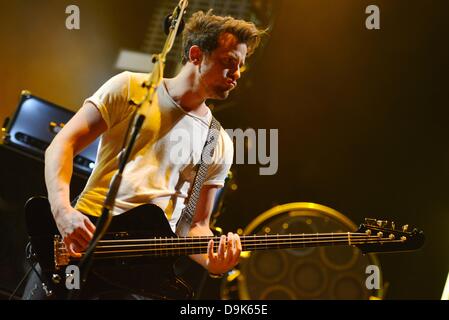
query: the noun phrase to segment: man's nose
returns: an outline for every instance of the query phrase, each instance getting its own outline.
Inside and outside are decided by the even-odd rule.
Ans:
[[[239,78],[240,80],[241,74],[240,66],[238,66],[235,70],[231,71],[232,73],[232,77],[236,82]]]

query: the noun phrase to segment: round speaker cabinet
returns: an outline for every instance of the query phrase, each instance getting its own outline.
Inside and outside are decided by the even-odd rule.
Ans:
[[[373,254],[363,255],[357,248],[349,246],[318,246],[297,249],[263,250],[242,253],[242,258],[238,268],[234,269],[222,283],[221,288],[221,298],[227,300],[240,300],[341,299],[381,299],[383,295],[381,290],[369,289],[366,284],[369,275],[366,271],[368,266],[373,265],[380,267],[377,257]],[[358,228],[351,220],[342,214],[328,207],[312,203],[291,203],[275,207],[260,215],[245,228],[244,235],[277,235],[331,233],[355,232]]]

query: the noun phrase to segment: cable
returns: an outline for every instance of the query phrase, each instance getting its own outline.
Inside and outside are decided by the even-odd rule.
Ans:
[[[33,269],[33,267],[30,267],[26,273],[17,286],[11,294],[8,299],[9,301],[13,300],[13,299],[25,280],[27,279],[30,273]]]
[[[10,301],[23,283],[28,277],[32,270],[33,271],[34,271],[41,283],[43,289],[47,297],[49,297],[53,294],[52,290],[49,290],[45,282],[36,268],[37,262],[38,261],[33,261],[33,256],[31,243],[28,243],[25,249],[26,259],[30,266],[29,270],[27,271],[25,275],[21,280],[9,298]]]
[[[8,300],[12,300],[15,295],[22,285],[23,283],[28,277],[30,273],[34,268],[31,261],[32,257],[31,248],[31,243],[29,243],[26,245],[25,252],[26,260],[30,263],[30,267],[26,273],[9,297]]]

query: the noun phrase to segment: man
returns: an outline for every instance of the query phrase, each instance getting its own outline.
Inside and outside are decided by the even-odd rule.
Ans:
[[[157,103],[138,112],[144,112],[147,117],[125,170],[123,180],[117,196],[113,214],[118,215],[145,203],[154,203],[163,209],[174,231],[195,176],[195,165],[199,160],[208,132],[212,117],[211,112],[205,101],[209,99],[225,99],[236,86],[246,59],[259,45],[261,32],[251,23],[229,17],[221,17],[199,11],[187,22],[183,35],[184,50],[183,55],[183,68],[174,79],[164,79],[157,91]],[[77,257],[86,249],[96,228],[85,215],[99,216],[112,178],[118,168],[118,159],[125,134],[136,107],[129,101],[142,90],[141,85],[148,75],[126,72],[112,78],[87,100],[79,111],[55,138],[45,154],[45,175],[51,209],[58,228],[71,255]],[[233,160],[233,144],[226,132],[222,129],[200,196],[189,236],[212,236],[209,223],[217,190],[223,186]],[[242,248],[238,234],[229,233],[221,238],[217,252],[214,252],[214,242],[210,241],[207,254],[190,256],[212,275],[220,275],[232,269],[238,262]],[[96,166],[75,207],[71,207],[69,190],[73,157],[102,134]],[[189,157],[183,161],[174,161],[172,151],[180,142],[173,138],[178,132],[198,133],[182,143],[182,151]]]

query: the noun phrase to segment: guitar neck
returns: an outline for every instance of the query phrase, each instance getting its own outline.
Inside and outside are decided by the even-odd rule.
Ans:
[[[155,205],[147,204],[133,209],[113,219],[110,228],[113,239],[107,238],[99,241],[94,252],[94,259],[125,258],[150,256],[159,257],[172,257],[184,255],[201,254],[207,253],[210,240],[214,240],[214,252],[218,252],[220,237],[188,237],[184,238],[174,237],[170,238],[173,234],[163,210]],[[356,232],[338,233],[290,234],[241,236],[242,251],[251,251],[277,249],[296,249],[325,246],[356,246],[364,253],[410,251],[420,249],[425,241],[424,233],[415,228],[410,231],[409,225],[404,225],[398,229],[395,223],[376,219],[365,219],[365,223],[360,225]],[[25,208],[28,232],[32,246],[41,265],[48,270],[59,270],[76,258],[70,256],[63,240],[59,234],[47,199],[39,197],[28,201]],[[144,235],[151,235],[158,234],[171,236],[164,238],[157,238],[137,239],[129,238],[137,234]],[[125,229],[132,230],[132,232],[121,232]],[[52,247],[49,240],[53,234]]]
[[[218,250],[220,237],[187,237],[185,238],[164,238],[128,240],[101,240],[95,252],[96,257],[107,257],[110,255],[129,256],[176,256],[207,253],[208,244],[210,240],[214,240],[214,252]],[[241,236],[242,251],[251,251],[277,249],[292,249],[323,246],[348,245],[354,245],[370,243],[377,243],[388,239],[372,236],[362,233],[321,233],[316,234],[301,234],[250,236]]]

